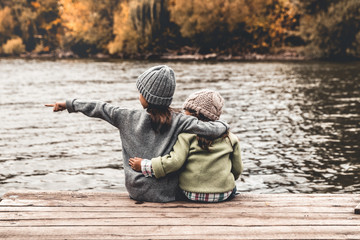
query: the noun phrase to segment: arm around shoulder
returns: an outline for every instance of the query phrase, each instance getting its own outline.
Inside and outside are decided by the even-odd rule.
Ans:
[[[191,116],[183,115],[184,123],[185,124],[183,130],[184,132],[196,134],[214,139],[219,137],[226,133],[229,128],[228,124],[220,120],[212,121],[207,122],[201,121],[195,117]]]
[[[188,134],[184,133],[178,136],[178,139],[176,143],[173,147],[173,150],[168,154],[164,156],[155,158],[152,159],[152,167],[156,178],[164,177],[166,175],[172,172],[174,172],[180,169],[184,164],[185,163],[188,156],[191,140],[195,137],[196,139],[196,136],[192,134]]]

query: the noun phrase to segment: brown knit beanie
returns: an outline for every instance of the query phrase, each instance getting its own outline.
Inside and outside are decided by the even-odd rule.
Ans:
[[[224,104],[224,100],[222,96],[217,92],[212,90],[205,89],[191,94],[185,101],[183,108],[186,109],[195,111],[198,115],[200,113],[211,120],[218,120],[222,112],[222,108]]]

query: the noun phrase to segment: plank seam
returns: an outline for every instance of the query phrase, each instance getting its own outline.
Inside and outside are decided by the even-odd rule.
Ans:
[[[171,225],[161,225],[161,227],[226,227],[235,228],[258,227],[264,228],[281,227],[309,227],[307,226],[314,227],[357,227],[360,225],[358,224],[348,224],[350,225],[344,224],[311,224],[313,225],[305,224],[301,224],[293,225],[295,224],[281,225],[260,225],[262,224],[254,225],[233,225],[229,224],[219,225],[220,224],[214,225],[197,225],[199,224],[193,225],[182,225],[175,224]],[[100,225],[88,225],[90,224],[82,225],[71,225],[73,224],[67,225],[63,224],[61,225],[34,225],[12,226],[1,226],[1,228],[30,228],[37,227],[46,228],[53,227],[51,228],[60,227],[69,227],[73,228],[84,227],[128,227],[130,226],[126,224],[122,224]],[[160,226],[157,224],[150,225],[148,224],[143,224],[140,226],[145,227],[151,227]]]

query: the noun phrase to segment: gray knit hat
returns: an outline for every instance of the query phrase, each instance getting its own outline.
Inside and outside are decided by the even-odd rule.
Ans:
[[[136,85],[139,91],[148,103],[156,105],[164,106],[168,106],[171,104],[175,90],[176,84],[174,71],[169,67],[165,65],[156,66],[151,68],[147,70],[139,76],[137,80]]]
[[[200,91],[199,91],[192,94],[186,99],[183,108],[186,109],[196,111],[197,114],[201,113],[203,115],[211,120],[218,120],[222,112],[222,108],[224,104],[224,100],[222,96],[217,92],[212,90],[205,89]]]

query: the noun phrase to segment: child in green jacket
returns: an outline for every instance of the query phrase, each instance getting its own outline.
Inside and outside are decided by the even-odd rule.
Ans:
[[[231,199],[235,195],[236,189],[235,181],[240,175],[243,169],[238,138],[233,134],[229,132],[223,136],[214,140],[193,134],[185,133],[180,134],[176,143],[173,148],[172,152],[165,156],[153,158],[150,160],[139,158],[130,158],[129,163],[132,168],[137,171],[141,171],[147,177],[155,176],[157,178],[163,177],[170,173],[181,169],[179,177],[179,186],[186,198],[193,201],[204,202],[219,202]],[[224,100],[219,93],[211,90],[202,90],[189,96],[184,105],[185,114],[194,116],[203,121],[213,121],[218,120],[221,114]]]

